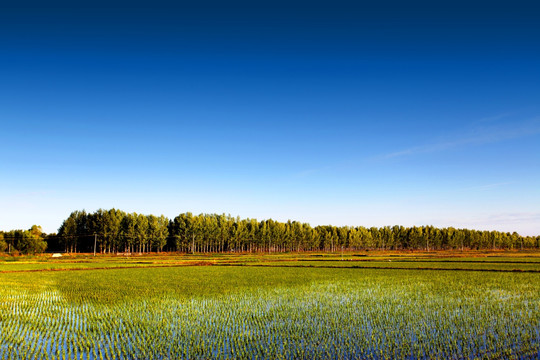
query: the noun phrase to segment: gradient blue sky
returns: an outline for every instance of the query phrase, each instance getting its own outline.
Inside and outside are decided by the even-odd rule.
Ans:
[[[181,212],[228,213],[243,217],[291,219],[317,224],[379,226],[399,224],[447,226],[515,231],[523,235],[540,235],[540,10],[533,2],[515,1],[345,2],[335,1],[283,2],[279,1],[221,2],[199,1],[188,6],[180,2],[18,2],[0,4],[0,229],[25,228],[40,223],[46,232],[55,232],[72,210],[116,207],[131,212],[162,214],[172,217]]]

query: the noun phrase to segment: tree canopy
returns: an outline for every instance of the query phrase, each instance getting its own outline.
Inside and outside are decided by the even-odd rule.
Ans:
[[[15,252],[19,252],[23,254],[31,254],[42,253],[47,247],[47,243],[45,240],[45,233],[43,233],[41,226],[33,225],[29,230],[13,230],[6,232],[0,232],[0,251]]]
[[[521,236],[517,233],[423,226],[406,227],[397,225],[376,228],[326,225],[313,227],[309,224],[296,221],[281,222],[273,220],[244,219],[223,214],[204,214],[194,215],[190,212],[182,213],[172,219],[162,216],[128,213],[113,208],[109,210],[100,209],[92,213],[84,211],[74,211],[63,222],[56,234],[45,235],[40,226],[34,225],[31,229],[0,232],[0,252],[18,252],[26,254],[40,253],[48,249],[52,251],[79,252],[91,252],[95,250],[102,253],[127,252],[150,252],[173,251],[194,253],[199,252],[271,252],[304,251],[379,250],[424,250],[479,249],[540,249],[540,236]]]
[[[89,214],[84,211],[75,211],[63,222],[58,234],[63,239],[64,251],[91,251],[96,236],[98,249],[102,252],[131,251],[143,252],[167,250],[185,252],[246,252],[322,251],[363,250],[375,249],[386,250],[434,250],[457,249],[527,249],[540,247],[540,237],[525,237],[515,233],[449,228],[438,228],[431,226],[421,226],[405,227],[399,225],[382,227],[320,226],[313,227],[309,224],[296,221],[281,222],[273,220],[242,219],[223,214],[203,214],[195,215],[189,212],[182,213],[172,219],[161,216],[126,213],[117,209],[101,210]]]

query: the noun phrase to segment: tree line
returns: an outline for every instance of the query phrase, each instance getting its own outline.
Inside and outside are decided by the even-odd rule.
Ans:
[[[30,254],[41,253],[45,251],[47,247],[46,235],[40,226],[34,225],[29,230],[13,230],[5,232],[0,231],[0,252],[15,253]]]
[[[42,252],[47,248],[52,251],[116,253],[176,251],[188,253],[215,252],[283,252],[300,251],[385,250],[515,249],[540,249],[540,236],[521,236],[515,232],[485,231],[427,226],[404,227],[399,225],[382,227],[320,226],[313,227],[308,224],[295,221],[280,222],[272,220],[243,219],[222,214],[204,214],[194,215],[188,212],[180,214],[173,219],[162,216],[128,213],[115,209],[106,210],[100,209],[93,213],[74,211],[63,222],[56,234],[38,234],[42,229],[18,230],[7,233],[0,233],[0,238],[19,239],[8,244],[5,240],[0,240],[0,251],[8,251],[10,246],[23,253]]]
[[[320,226],[313,227],[308,224],[295,221],[280,222],[272,220],[243,219],[222,214],[199,214],[183,213],[170,220],[163,216],[145,215],[134,213],[126,213],[117,209],[105,210],[101,209],[93,213],[82,211],[75,211],[64,221],[58,232],[65,251],[87,251],[91,249],[95,240],[99,252],[148,252],[152,251],[209,252],[267,252],[364,250],[368,249],[395,250],[407,249],[416,250],[471,249],[526,249],[540,247],[540,237],[523,237],[516,233],[448,228],[436,228],[432,226],[410,227],[397,226],[378,227]]]

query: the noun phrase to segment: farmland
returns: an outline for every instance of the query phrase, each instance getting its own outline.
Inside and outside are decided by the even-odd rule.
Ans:
[[[79,256],[53,260],[44,257],[6,258],[0,264],[0,359],[220,359],[243,358],[323,359],[498,358],[534,359],[538,357],[540,345],[540,258],[535,254],[504,254],[456,257],[409,254],[345,254],[218,255],[156,255],[127,258]]]

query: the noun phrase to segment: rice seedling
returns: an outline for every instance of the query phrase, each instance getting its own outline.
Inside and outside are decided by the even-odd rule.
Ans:
[[[151,268],[65,272],[0,274],[0,359],[266,359],[371,359],[538,358],[540,349],[540,273],[493,273],[403,270],[243,267],[184,267],[180,268]]]

